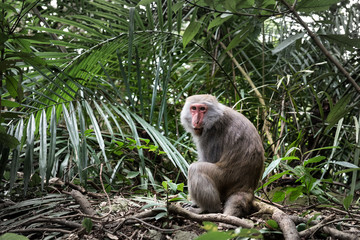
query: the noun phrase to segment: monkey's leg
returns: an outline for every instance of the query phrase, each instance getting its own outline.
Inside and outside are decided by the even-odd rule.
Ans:
[[[252,192],[238,192],[232,195],[226,200],[224,208],[224,214],[234,216],[240,217],[245,215],[249,213],[252,207],[252,203],[254,196]]]
[[[188,184],[191,198],[200,209],[196,210],[197,214],[205,211],[210,213],[215,212],[220,212],[222,207],[220,196],[216,182],[214,180],[220,179],[216,177],[220,175],[221,171],[215,164],[206,162],[197,162],[190,165],[188,174],[189,178]]]

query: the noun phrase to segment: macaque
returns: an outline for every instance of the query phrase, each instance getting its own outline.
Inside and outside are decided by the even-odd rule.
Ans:
[[[264,160],[264,150],[261,139],[254,125],[244,116],[240,113],[224,105],[219,103],[215,97],[210,95],[195,95],[187,98],[184,106],[181,112],[181,122],[187,132],[191,133],[193,140],[196,145],[198,154],[198,161],[190,165],[188,173],[188,185],[191,199],[198,208],[190,207],[190,210],[199,213],[215,213],[222,212],[225,214],[239,217],[248,214],[251,209],[254,196],[254,191],[257,186],[263,170]]]

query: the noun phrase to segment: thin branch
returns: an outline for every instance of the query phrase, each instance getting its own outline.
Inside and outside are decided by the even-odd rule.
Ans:
[[[99,172],[100,177],[100,181],[101,183],[102,189],[107,198],[108,203],[109,207],[109,211],[106,215],[106,216],[110,214],[112,212],[112,208],[110,199],[105,189],[103,182],[102,175],[103,167],[103,163],[101,163],[100,170],[100,174]]]
[[[41,233],[46,232],[52,233],[55,232],[59,232],[67,234],[70,234],[72,231],[62,229],[54,228],[29,228],[27,229],[14,229],[9,231],[9,232],[14,233],[22,233],[43,232]]]
[[[321,42],[317,35],[313,32],[310,29],[307,24],[303,20],[296,10],[294,6],[290,6],[286,1],[287,0],[281,0],[282,3],[288,8],[295,18],[295,19],[299,24],[303,26],[309,35],[313,40],[315,43],[324,54],[330,62],[331,62],[337,67],[340,72],[344,74],[344,75],[350,83],[351,83],[358,93],[360,93],[360,87],[356,82],[351,76],[349,73],[336,58],[334,58]]]
[[[47,28],[51,29],[51,26],[49,25],[44,17],[42,17],[40,11],[35,7],[33,8],[32,9],[33,12]],[[66,53],[68,52],[64,46],[56,45],[54,46],[56,46],[60,49],[62,53]],[[59,40],[58,36],[56,34],[52,33],[48,33],[54,41],[55,40]]]

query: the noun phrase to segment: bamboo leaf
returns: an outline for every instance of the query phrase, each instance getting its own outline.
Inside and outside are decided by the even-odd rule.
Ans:
[[[271,51],[273,53],[271,54],[276,54],[288,47],[288,46],[292,44],[299,39],[303,37],[304,37],[305,33],[299,33],[295,35],[289,37],[283,41],[276,47]]]
[[[69,134],[71,144],[72,143],[74,154],[75,155],[74,158],[76,164],[79,164],[79,144],[80,144],[76,119],[74,119],[74,109],[71,103],[70,104],[70,114],[68,111],[65,105],[63,103],[62,107],[63,106],[64,117],[68,132]]]
[[[221,25],[228,20],[232,18],[233,15],[227,15],[223,14],[219,16],[214,18],[209,24],[208,29],[209,30],[214,27],[220,26]]]
[[[42,190],[44,186],[44,182],[46,178],[47,158],[47,124],[46,113],[44,109],[43,109],[41,113],[40,120],[39,130],[40,136],[40,141],[39,158],[39,162],[40,176],[42,180],[41,183]]]
[[[155,0],[141,0],[137,5],[137,6],[144,5],[142,6],[149,5],[151,3],[157,1]]]
[[[326,123],[328,123],[328,125],[325,130],[325,132],[328,132],[339,120],[345,116],[345,115],[350,109],[348,105],[350,101],[352,98],[352,94],[347,94],[340,99],[330,111],[326,119]]]
[[[186,29],[183,36],[183,47],[185,48],[190,41],[194,38],[199,31],[201,27],[201,23],[195,20],[196,21],[192,21]]]
[[[11,160],[10,174],[10,191],[14,185],[19,167],[19,156],[21,147],[20,144],[13,150],[12,161]],[[20,143],[23,136],[24,128],[24,122],[22,118],[21,118],[15,130],[14,138],[15,137]]]
[[[102,109],[96,101],[93,101],[94,104],[97,111],[100,115],[105,123],[105,125],[106,125],[109,132],[112,138],[114,138],[114,133],[111,125],[109,121],[107,116],[105,114]]]
[[[27,129],[26,149],[24,164],[24,191],[26,195],[30,179],[33,169],[33,163],[34,145],[35,127],[36,127],[35,123],[35,119],[33,114],[31,114],[28,122]]]
[[[150,124],[151,124],[153,120],[153,116],[156,105],[157,90],[159,83],[160,68],[162,59],[162,49],[160,49],[158,63],[157,61],[157,66],[155,76],[154,85],[153,89],[151,105],[150,112],[150,121],[149,119]]]
[[[87,178],[87,163],[88,159],[87,144],[85,132],[86,130],[86,125],[85,120],[81,106],[81,105],[78,101],[77,106],[77,110],[79,118],[80,129],[81,141],[79,153],[79,164],[78,168],[79,168],[80,181],[84,183],[86,182]]]
[[[342,0],[323,0],[319,1],[309,0],[304,0],[300,1],[296,8],[297,11],[304,12],[316,12],[328,10],[332,5],[337,3],[341,1]]]
[[[85,108],[89,116],[94,129],[94,132],[97,140],[99,144],[99,146],[102,151],[104,159],[107,164],[108,160],[105,153],[105,144],[101,133],[100,128],[97,121],[92,109],[87,101],[84,101]],[[107,165],[110,169],[110,165],[108,164]]]
[[[47,165],[46,178],[48,184],[51,174],[51,172],[53,168],[55,160],[56,142],[56,138],[57,134],[56,129],[57,125],[56,120],[56,110],[55,106],[53,106],[51,111],[50,122],[50,138],[49,153],[49,157]]]
[[[157,9],[158,19],[160,27],[160,30],[163,31],[164,29],[163,30],[164,26],[163,14],[162,5],[162,0],[158,0],[156,1]]]

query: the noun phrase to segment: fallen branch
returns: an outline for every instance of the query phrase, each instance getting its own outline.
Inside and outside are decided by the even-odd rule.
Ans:
[[[321,228],[325,226],[325,224],[335,219],[335,215],[334,214],[327,217],[323,220],[315,225],[303,231],[301,231],[299,235],[303,238],[308,238]]]
[[[82,194],[78,191],[73,189],[70,193],[71,195],[80,206],[80,207],[85,214],[92,216],[96,214],[95,210],[92,207],[90,203],[83,194]]]
[[[284,238],[287,240],[299,240],[300,238],[299,234],[296,228],[295,224],[287,214],[286,214],[281,210],[276,207],[270,205],[262,202],[256,201],[254,201],[254,207],[261,213],[267,213],[272,214],[272,218],[278,223],[283,233]]]
[[[169,205],[169,213],[177,214],[189,219],[199,222],[208,221],[215,222],[219,222],[233,225],[245,228],[253,228],[254,224],[249,220],[241,219],[237,217],[222,214],[218,213],[214,214],[197,214],[189,211],[177,205]]]
[[[326,226],[324,226],[323,229],[324,232],[332,236],[334,239],[353,240],[359,239],[359,236],[357,236],[354,234],[345,233],[345,232],[337,230],[337,229]]]

